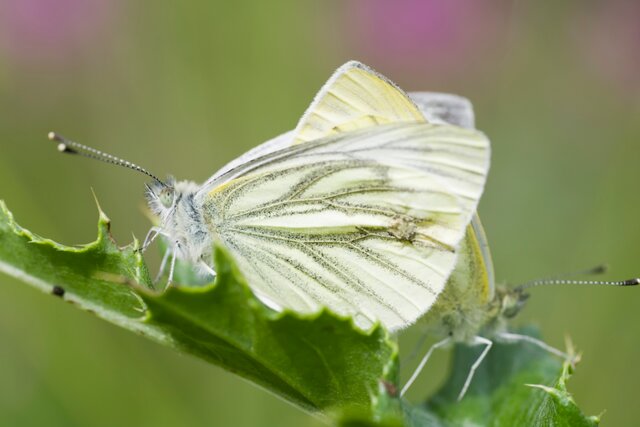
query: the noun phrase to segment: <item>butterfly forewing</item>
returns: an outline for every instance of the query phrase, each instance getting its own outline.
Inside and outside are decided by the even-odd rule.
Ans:
[[[302,312],[315,312],[324,306],[340,314],[353,316],[360,327],[367,328],[378,319],[391,331],[408,326],[429,309],[442,289],[455,263],[457,247],[481,196],[488,167],[489,144],[481,133],[450,126],[421,123],[400,123],[343,133],[281,150],[253,160],[223,175],[203,188],[198,196],[213,235],[233,253],[249,284],[257,295],[280,307]]]

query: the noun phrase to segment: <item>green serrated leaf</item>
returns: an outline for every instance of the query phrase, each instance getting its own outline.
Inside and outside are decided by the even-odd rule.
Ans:
[[[237,268],[224,249],[218,247],[214,253],[217,275],[215,286],[172,288],[162,294],[141,294],[150,312],[146,322],[159,327],[172,336],[174,346],[200,356],[282,394],[307,409],[327,408],[339,404],[351,403],[368,407],[377,389],[378,381],[393,375],[397,348],[380,326],[367,334],[357,331],[350,319],[340,318],[325,310],[313,316],[301,316],[292,312],[276,313],[266,307],[253,296]]]
[[[370,408],[377,398],[380,380],[395,384],[397,375],[397,345],[380,325],[366,333],[355,328],[352,321],[325,310],[312,316],[302,316],[291,312],[275,313],[255,298],[233,261],[223,248],[215,248],[215,264],[218,275],[214,284],[201,287],[172,287],[162,293],[151,292],[149,275],[135,243],[120,249],[109,236],[109,219],[100,213],[98,241],[78,248],[69,247],[38,237],[16,224],[4,203],[0,202],[0,270],[25,281],[43,291],[58,296],[107,320],[164,344],[195,355],[231,371],[310,411],[327,410],[334,407]]]

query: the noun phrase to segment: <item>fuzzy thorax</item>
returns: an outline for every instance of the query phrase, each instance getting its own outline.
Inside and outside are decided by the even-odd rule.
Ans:
[[[171,177],[166,184],[155,182],[148,186],[146,195],[149,207],[160,219],[160,234],[166,237],[169,244],[179,259],[188,261],[196,265],[202,260],[210,264],[212,249],[212,238],[203,221],[201,207],[197,205],[195,196],[199,188],[199,184],[189,181],[174,181]]]

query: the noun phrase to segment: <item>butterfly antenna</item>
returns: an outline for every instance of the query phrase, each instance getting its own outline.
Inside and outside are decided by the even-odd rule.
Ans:
[[[69,154],[75,154],[96,160],[120,166],[134,170],[148,176],[166,188],[167,184],[154,175],[149,172],[145,169],[133,163],[85,145],[69,140],[61,135],[54,132],[49,132],[48,139],[58,143],[58,151]]]
[[[523,283],[515,288],[521,291],[534,287],[546,285],[596,285],[619,286],[633,286],[640,285],[640,278],[635,278],[627,280],[619,281],[582,280],[578,280],[566,279],[569,277],[579,275],[591,275],[602,274],[606,272],[608,268],[607,266],[603,264],[584,270],[574,272],[563,276],[565,278],[555,278],[539,279]]]

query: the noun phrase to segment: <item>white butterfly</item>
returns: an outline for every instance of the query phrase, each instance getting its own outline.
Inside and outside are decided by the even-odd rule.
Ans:
[[[295,130],[268,141],[228,164],[201,186],[188,182],[153,183],[148,193],[150,206],[162,219],[156,232],[167,236],[172,245],[173,262],[177,257],[202,266],[211,272],[211,252],[214,241],[226,247],[233,255],[255,294],[271,307],[312,314],[325,307],[341,315],[353,317],[357,325],[365,330],[378,320],[391,332],[408,326],[428,311],[442,290],[456,264],[459,246],[478,204],[489,167],[489,142],[482,133],[443,123],[431,123],[408,96],[387,79],[358,62],[350,62],[339,68],[317,95]]]

